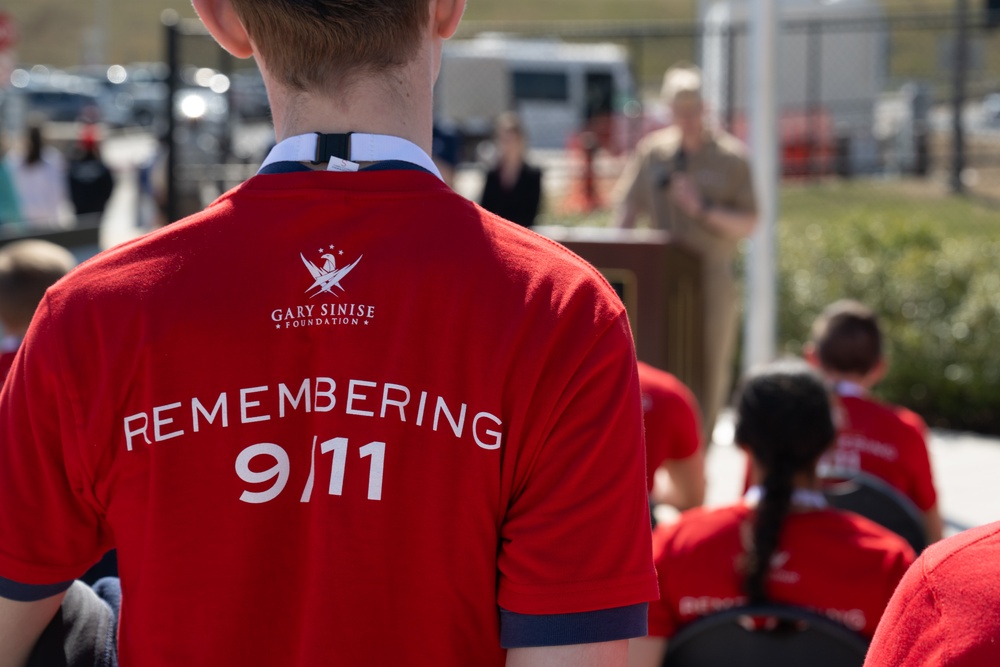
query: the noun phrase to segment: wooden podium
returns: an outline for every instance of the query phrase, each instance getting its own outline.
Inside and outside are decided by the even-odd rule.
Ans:
[[[605,228],[581,228],[547,226],[534,228],[540,233],[564,245],[597,268],[608,280],[620,295],[627,309],[635,340],[638,359],[673,373],[692,390],[701,405],[704,401],[704,300],[702,295],[700,258],[679,245],[667,242],[665,232],[658,230],[636,230]]]

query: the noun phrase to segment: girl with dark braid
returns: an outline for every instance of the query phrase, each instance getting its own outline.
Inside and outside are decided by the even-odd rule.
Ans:
[[[781,361],[746,377],[737,398],[735,441],[750,456],[753,485],[741,503],[721,508],[692,510],[681,515],[677,523],[657,527],[653,541],[661,598],[649,607],[649,637],[630,643],[630,666],[660,665],[668,640],[680,627],[702,616],[733,607],[770,602],[802,606],[827,615],[870,638],[896,585],[914,558],[913,550],[897,535],[859,516],[827,507],[814,471],[819,458],[834,442],[836,433],[828,391],[820,377],[802,361]]]

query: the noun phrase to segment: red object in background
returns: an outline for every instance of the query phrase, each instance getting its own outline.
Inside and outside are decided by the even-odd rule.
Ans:
[[[13,48],[16,44],[18,40],[18,36],[14,18],[8,13],[0,11],[0,53]]]
[[[779,131],[781,136],[783,177],[790,178],[828,176],[836,173],[838,155],[834,122],[828,111],[822,107],[811,111],[799,109],[785,110],[781,113],[779,120]],[[733,126],[729,131],[746,142],[748,135],[748,120],[743,114],[737,114],[733,121]]]

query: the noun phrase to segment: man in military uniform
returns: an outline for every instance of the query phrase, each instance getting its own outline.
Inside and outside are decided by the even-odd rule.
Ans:
[[[639,143],[616,188],[619,227],[633,227],[640,215],[648,216],[652,226],[665,229],[673,240],[700,258],[705,309],[704,334],[704,385],[700,398],[709,443],[718,411],[726,400],[738,321],[737,289],[732,266],[740,240],[751,234],[758,220],[751,175],[743,144],[733,136],[706,126],[700,71],[690,66],[677,66],[668,70],[664,78],[663,99],[672,112],[673,125],[649,135]]]

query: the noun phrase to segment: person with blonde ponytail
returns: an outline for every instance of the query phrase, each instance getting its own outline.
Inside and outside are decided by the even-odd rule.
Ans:
[[[752,487],[740,503],[720,508],[692,510],[681,515],[677,523],[659,526],[652,537],[661,595],[649,608],[649,637],[630,642],[630,666],[660,665],[669,638],[685,625],[698,618],[728,608],[773,602],[804,607],[828,616],[870,638],[899,580],[916,556],[902,538],[860,516],[828,507],[819,488],[815,464],[834,442],[836,434],[828,391],[821,378],[802,361],[780,361],[748,375],[737,397],[735,442],[750,455]]]

